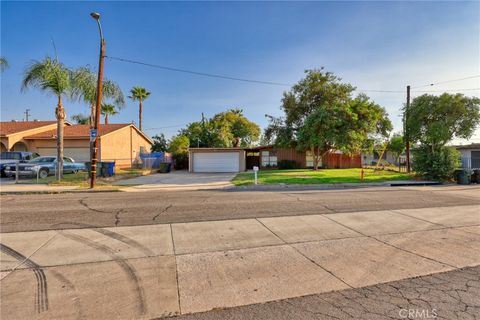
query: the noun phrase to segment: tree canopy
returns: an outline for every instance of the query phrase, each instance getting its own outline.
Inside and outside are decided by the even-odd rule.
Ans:
[[[236,108],[216,114],[210,119],[202,118],[201,121],[191,123],[185,128],[180,130],[180,134],[188,137],[191,145],[198,147],[247,147],[252,145],[259,139],[261,131],[258,125],[252,122],[245,117],[241,109]]]
[[[168,143],[163,133],[159,134],[158,134],[152,137],[153,143],[151,150],[153,152],[164,152],[168,150]]]
[[[294,85],[290,91],[284,93],[281,108],[285,115],[279,118],[270,117],[270,124],[264,132],[267,139],[280,146],[294,146],[303,151],[311,151],[314,156],[314,168],[322,157],[333,150],[340,150],[348,154],[362,151],[368,141],[382,137],[387,137],[392,125],[384,108],[369,99],[365,94],[353,95],[355,88],[349,84],[342,83],[340,78],[330,72],[326,72],[321,69],[307,70],[305,78]]]
[[[475,97],[467,97],[462,94],[453,94],[443,93],[442,95],[436,96],[427,94],[414,98],[408,110],[408,115],[406,118],[406,126],[409,138],[412,142],[427,146],[433,149],[443,146],[455,138],[460,138],[467,139],[471,137],[478,126],[480,122],[480,99]]]

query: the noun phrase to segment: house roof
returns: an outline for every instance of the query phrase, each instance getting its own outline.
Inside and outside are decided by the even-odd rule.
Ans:
[[[64,139],[89,139],[90,135],[90,125],[73,125],[64,127]],[[120,129],[131,126],[141,135],[145,138],[151,143],[152,143],[151,139],[138,129],[132,124],[126,123],[128,124],[100,124],[99,128],[98,137],[104,136]],[[25,137],[24,139],[56,139],[57,135],[57,129],[52,129],[44,132],[29,136]]]
[[[480,149],[480,143],[470,143],[472,144],[465,145],[461,145],[453,146],[457,149]]]
[[[24,121],[20,122],[14,121],[10,121],[6,122],[0,122],[0,136],[6,136],[38,128],[45,126],[51,125],[56,123],[56,121]]]

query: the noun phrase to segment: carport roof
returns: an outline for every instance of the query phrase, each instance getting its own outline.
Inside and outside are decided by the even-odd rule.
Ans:
[[[189,148],[189,151],[226,151],[243,151],[248,148],[236,147],[232,147],[228,148],[228,147],[226,148]]]

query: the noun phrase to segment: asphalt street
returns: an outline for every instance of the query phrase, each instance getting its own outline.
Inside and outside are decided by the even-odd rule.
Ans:
[[[447,320],[480,319],[480,266],[386,283],[355,289],[350,289],[283,300],[219,310],[176,317],[171,319],[186,320],[320,320],[343,319],[361,319],[365,320],[384,319],[442,319]]]
[[[157,191],[137,193],[114,192],[110,193],[78,193],[56,194],[4,195],[0,196],[1,215],[0,232],[11,232],[73,228],[128,226],[183,222],[205,221],[333,213],[345,212],[404,209],[472,205],[480,203],[480,186],[458,186],[449,187],[439,186],[437,187],[395,187],[337,190],[302,190],[246,191],[213,190],[205,191]]]

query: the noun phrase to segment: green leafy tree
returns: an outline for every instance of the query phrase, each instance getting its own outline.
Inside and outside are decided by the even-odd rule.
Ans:
[[[9,64],[6,58],[2,57],[0,57],[0,71],[2,72],[7,68],[9,67]]]
[[[293,86],[291,91],[284,93],[281,107],[285,114],[283,118],[273,118],[265,133],[278,145],[296,146],[298,150],[309,151],[313,154],[314,170],[316,170],[322,158],[334,150],[340,150],[347,154],[356,153],[362,151],[369,140],[387,136],[392,126],[385,109],[372,101],[364,94],[353,97],[354,87],[349,84],[342,83],[339,78],[330,72],[325,72],[321,69],[306,70],[306,77]]]
[[[413,169],[418,173],[428,178],[437,179],[447,179],[452,177],[455,169],[459,166],[459,154],[445,145],[455,138],[469,139],[474,133],[480,122],[480,99],[475,97],[467,97],[462,94],[452,94],[444,93],[439,96],[430,95],[426,94],[415,98],[404,115],[406,131],[409,139],[415,145],[413,149]]]
[[[131,89],[129,98],[133,100],[134,101],[138,101],[139,103],[139,129],[142,130],[143,102],[143,101],[149,97],[151,93],[146,90],[145,88],[137,86],[136,86]]]
[[[89,67],[80,67],[73,72],[74,94],[77,97],[83,100],[90,108],[90,123],[92,126],[95,122],[97,88],[97,75]],[[112,101],[117,108],[119,110],[123,108],[125,104],[124,94],[117,83],[108,79],[104,79],[102,83],[102,104],[106,101]]]
[[[405,142],[403,137],[401,134],[395,133],[390,139],[388,143],[387,150],[391,152],[398,162],[401,155],[404,152],[405,148]]]
[[[188,168],[188,149],[190,146],[190,140],[187,136],[179,134],[181,135],[174,136],[170,141],[169,148],[169,152],[171,152],[173,156],[175,168],[178,169],[183,169]]]
[[[88,125],[90,124],[90,117],[86,115],[82,114],[77,114],[72,116],[71,115],[71,119],[75,124]]]
[[[410,141],[416,143],[427,146],[434,150],[445,145],[453,139],[458,138],[468,139],[472,136],[475,130],[479,126],[480,120],[480,99],[475,97],[467,97],[462,94],[451,94],[445,93],[439,96],[429,95],[427,94],[414,98],[408,110],[408,116],[406,122],[406,126]]]
[[[48,57],[41,61],[33,61],[24,72],[22,83],[22,90],[25,90],[30,87],[36,88],[46,93],[54,95],[57,100],[57,105],[55,109],[55,113],[57,121],[57,138],[58,180],[61,180],[63,170],[64,138],[64,123],[66,115],[63,103],[63,98],[72,98],[72,72],[60,62],[56,59],[52,59]]]
[[[111,116],[115,115],[119,113],[117,110],[116,106],[112,104],[103,103],[101,107],[101,113],[104,117],[104,123],[107,124],[108,124],[109,116]]]
[[[168,150],[168,143],[163,133],[162,133],[152,137],[153,143],[151,150],[153,152],[164,152]]]
[[[246,147],[251,145],[259,139],[261,131],[258,125],[248,120],[243,114],[243,110],[236,108],[214,115],[210,121],[215,131],[217,132],[219,140],[223,147]]]

